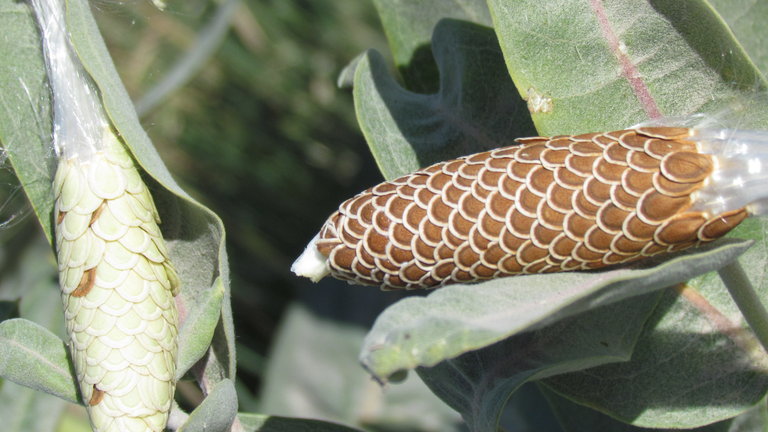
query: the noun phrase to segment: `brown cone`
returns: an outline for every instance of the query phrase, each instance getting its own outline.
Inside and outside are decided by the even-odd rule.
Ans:
[[[699,154],[687,128],[648,127],[611,132],[547,138],[539,137],[517,140],[521,144],[435,164],[419,171],[373,187],[342,203],[322,228],[317,245],[319,252],[328,257],[332,276],[366,285],[378,285],[385,289],[431,288],[453,283],[464,283],[524,273],[537,273],[593,269],[637,260],[660,253],[676,251],[721,237],[748,216],[743,208],[716,216],[689,210],[693,202],[691,194],[702,187],[715,166],[710,155]]]

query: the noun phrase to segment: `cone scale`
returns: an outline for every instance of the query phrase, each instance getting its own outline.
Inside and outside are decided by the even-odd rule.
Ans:
[[[294,265],[295,273],[317,280],[327,274],[361,285],[377,285],[384,289],[432,288],[455,283],[467,283],[514,275],[595,269],[634,262],[654,255],[681,250],[720,238],[751,214],[747,202],[722,209],[719,187],[723,188],[723,164],[734,160],[704,152],[695,128],[650,126],[603,133],[519,139],[517,145],[441,162],[402,177],[379,184],[342,203]]]

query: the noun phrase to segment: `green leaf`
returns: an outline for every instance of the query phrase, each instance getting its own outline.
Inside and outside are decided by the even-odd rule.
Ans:
[[[0,141],[50,243],[53,231],[51,218],[53,203],[50,187],[54,165],[51,142],[51,106],[37,28],[28,3],[11,0],[0,0],[0,26],[3,30],[4,37],[0,39],[0,57],[11,60],[0,62]]]
[[[356,313],[376,315],[376,306],[384,303],[379,292],[364,291],[340,281],[330,281],[320,288],[323,297],[333,304],[333,316],[325,316],[296,303],[289,307],[277,338],[264,379],[260,411],[282,416],[308,417],[378,430],[439,431],[457,431],[461,422],[459,416],[444,404],[414,375],[397,385],[383,391],[357,363],[356,356],[365,334],[365,326],[342,319]]]
[[[188,317],[179,330],[179,352],[177,358],[176,380],[180,379],[199,359],[203,357],[210,346],[219,317],[225,289],[218,279],[213,289],[202,292],[202,296],[209,296],[199,301],[190,312]]]
[[[242,425],[245,432],[360,432],[360,429],[354,429],[344,426],[318,420],[293,418],[246,413],[239,413],[238,417]]]
[[[607,415],[571,401],[546,388],[545,386],[540,386],[549,401],[557,417],[563,426],[566,432],[587,432],[600,431],[623,432],[672,432],[681,431],[680,428],[669,429],[645,428],[621,422]],[[686,431],[699,432],[761,432],[765,430],[765,425],[768,418],[768,409],[764,402],[736,417],[693,429],[681,429]]]
[[[187,420],[177,431],[181,432],[228,432],[235,419],[237,414],[237,397],[234,385],[232,381],[228,379],[222,379],[212,388],[210,392],[200,405],[192,412]]]
[[[764,397],[768,389],[768,360],[754,337],[741,327],[737,311],[729,302],[727,293],[716,292],[710,285],[699,290],[693,288],[685,289],[679,299],[676,292],[669,291],[647,325],[629,362],[607,365],[555,377],[544,381],[547,386],[572,400],[598,409],[620,420],[637,426],[653,428],[685,428],[698,427],[733,417],[747,411]]]
[[[658,302],[660,293],[656,292],[626,300],[615,305],[595,309],[539,330],[516,335],[497,344],[444,361],[433,367],[418,369],[419,374],[435,393],[461,413],[471,431],[496,431],[504,408],[510,395],[527,382],[607,363],[626,361],[630,358],[634,344],[643,324]],[[478,367],[478,365],[495,365],[491,367]]]
[[[216,290],[217,281],[222,284],[226,292],[221,305],[221,320],[224,331],[222,335],[229,355],[218,357],[227,363],[222,365],[227,377],[235,377],[234,333],[229,300],[229,273],[224,238],[224,228],[220,219],[210,210],[198,203],[179,187],[160,158],[139,121],[131,101],[116,71],[90,11],[88,2],[84,0],[67,0],[67,21],[73,45],[85,68],[95,81],[101,93],[105,109],[112,123],[139,164],[156,183],[151,189],[163,222],[161,226],[165,240],[168,244],[171,259],[182,281],[181,297],[178,301],[182,323],[190,311],[206,301],[211,295],[205,291]],[[215,327],[217,322],[207,320],[208,325]],[[211,327],[204,332],[214,331]]]
[[[665,257],[663,262],[654,267],[652,262],[647,262],[640,268],[627,268],[593,273],[577,272],[504,278],[473,285],[454,285],[439,289],[425,298],[411,298],[398,302],[381,314],[365,340],[360,360],[373,375],[383,380],[398,371],[423,366],[431,366],[469,351],[487,346],[517,334],[539,328],[597,307],[656,290],[721,267],[749,249],[750,242],[726,241],[708,245],[697,250]],[[622,314],[616,314],[615,320],[622,321]]]
[[[702,111],[711,112],[718,110],[725,101],[751,94],[756,87],[765,87],[765,82],[723,22],[704,0],[680,2],[675,0],[623,0],[606,3],[598,1],[562,0],[544,3],[532,0],[510,1],[488,0],[494,23],[510,74],[520,93],[532,103],[536,98],[548,100],[551,108],[532,109],[532,116],[540,134],[548,135],[620,129],[653,117],[679,115]]]
[[[440,73],[440,88],[437,93],[425,95],[410,92],[402,88],[387,71],[383,58],[376,51],[368,51],[360,61],[355,74],[354,101],[359,123],[379,167],[386,178],[391,179],[439,161],[475,152],[513,144],[514,138],[535,134],[531,124],[524,114],[526,109],[509,78],[493,31],[485,27],[465,22],[446,20],[440,22],[435,29],[432,48]]]
[[[768,48],[764,42],[765,32],[761,30],[768,17],[768,3],[760,0],[708,0],[728,25],[741,45],[759,70],[765,75],[768,71]]]
[[[396,65],[400,71],[408,88],[418,92],[433,92],[437,90],[438,72],[430,47],[433,29],[440,19],[449,18],[490,26],[491,20],[489,12],[484,0],[470,0],[450,1],[434,0],[414,2],[395,0],[373,0],[376,7],[387,37]]]
[[[35,323],[20,318],[0,322],[0,377],[7,379],[21,385],[51,394],[73,403],[78,403],[78,393],[65,346],[61,339],[46,329]]]
[[[62,400],[53,396],[41,393],[32,389],[23,387],[10,382],[4,382],[0,391],[0,418],[3,422],[3,432],[50,432],[56,430],[62,413],[67,404]]]
[[[763,25],[768,17],[768,3],[758,0],[708,0],[726,22],[744,49],[760,71],[765,75],[768,71],[768,48],[764,44],[766,33]]]

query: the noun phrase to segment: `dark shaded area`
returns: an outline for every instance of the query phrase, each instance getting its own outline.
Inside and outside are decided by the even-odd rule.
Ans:
[[[533,382],[528,382],[521,387],[510,397],[502,417],[501,422],[507,430],[518,432],[565,432],[570,425],[565,424],[565,430],[558,421],[538,384]],[[604,430],[614,432],[614,429],[591,429],[591,432]]]
[[[437,93],[440,88],[439,83],[440,73],[431,48],[430,44],[424,44],[415,49],[411,58],[407,64],[401,65],[398,69],[404,81],[405,87],[414,92],[426,94]]]
[[[489,427],[496,415],[501,416],[507,404],[504,398],[515,392],[527,382],[535,381],[540,377],[577,369],[595,361],[620,361],[629,355],[643,325],[659,303],[660,292],[637,296],[566,318],[543,328],[523,332],[478,350],[468,352],[429,368],[421,367],[417,371],[426,384],[447,403],[461,412],[467,422],[476,428]],[[534,420],[518,414],[517,423],[526,423]],[[621,324],[615,321],[616,316],[623,316]],[[519,406],[512,406],[508,408],[520,410]],[[512,400],[516,404],[521,404],[520,400]],[[535,400],[525,402],[533,404]]]
[[[356,325],[365,328],[370,328],[377,317],[386,307],[407,296],[420,296],[427,295],[430,291],[381,291],[375,287],[358,286],[330,278],[326,278],[315,284],[303,284],[298,291],[299,297],[312,312],[318,316]]]
[[[540,386],[541,391],[552,406],[552,410],[564,427],[565,432],[589,432],[600,431],[623,432],[672,432],[691,429],[654,429],[635,426],[622,422],[596,410],[576,403],[556,394],[556,393],[544,386]],[[732,430],[733,418],[694,429],[697,432],[728,432]]]
[[[689,316],[676,301],[679,295],[677,290],[666,289],[657,307],[645,325],[630,360],[622,363],[614,363],[554,377],[543,381],[548,389],[582,404],[600,407],[627,422],[635,420],[648,409],[661,408],[686,409],[747,406],[758,403],[763,397],[768,386],[768,373],[725,333],[672,332],[659,325],[665,318],[690,321],[692,330],[698,325],[706,327],[705,318],[692,311]],[[666,377],[666,385],[662,387],[656,385],[660,376]],[[681,302],[691,309],[691,305]]]
[[[434,28],[432,47],[438,71],[438,89],[432,94],[419,94],[404,90],[391,76],[382,73],[375,57],[371,56],[372,79],[387,108],[387,115],[392,115],[398,127],[398,133],[402,134],[415,151],[420,166],[427,166],[439,161],[515,144],[515,138],[537,135],[526,105],[520,96],[508,73],[501,49],[493,29],[466,21],[443,19]],[[377,107],[373,106],[367,113],[368,121],[376,125]],[[423,45],[414,57],[415,62],[424,61]],[[416,91],[425,89],[424,85],[418,85]]]

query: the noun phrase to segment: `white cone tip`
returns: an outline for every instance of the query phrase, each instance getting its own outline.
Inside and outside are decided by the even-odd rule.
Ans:
[[[330,273],[328,265],[328,258],[321,254],[317,249],[316,245],[319,235],[316,235],[309,243],[301,255],[296,260],[291,267],[291,271],[298,276],[307,277],[315,283]]]

